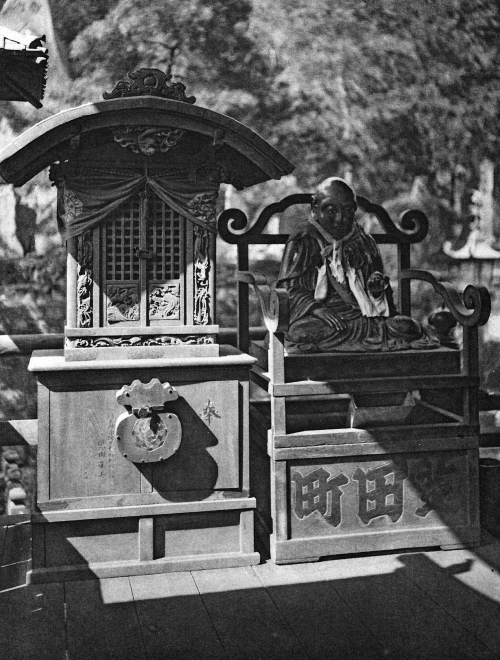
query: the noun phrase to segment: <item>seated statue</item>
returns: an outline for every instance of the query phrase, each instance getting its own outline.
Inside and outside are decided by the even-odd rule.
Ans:
[[[348,184],[340,178],[333,177],[325,180],[317,188],[313,197],[310,216],[289,238],[286,244],[277,285],[288,290],[290,301],[290,325],[285,339],[288,353],[343,351],[357,352],[436,348],[440,342],[428,334],[417,320],[397,314],[388,278],[384,275],[382,258],[375,240],[362,229],[355,220],[357,205],[354,192]]]

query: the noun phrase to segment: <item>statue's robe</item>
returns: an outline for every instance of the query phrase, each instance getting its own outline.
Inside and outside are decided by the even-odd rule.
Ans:
[[[438,340],[430,336],[415,319],[398,314],[394,306],[390,284],[386,292],[388,316],[364,316],[357,301],[350,288],[347,279],[342,284],[335,279],[328,266],[326,270],[328,275],[328,288],[326,297],[320,301],[315,298],[315,292],[319,270],[323,264],[321,250],[327,247],[326,241],[311,223],[305,222],[288,238],[282,261],[277,286],[288,290],[290,298],[290,323],[286,338],[286,345],[289,352],[340,351],[358,352],[377,351],[393,351],[409,349],[427,349],[439,346]],[[349,266],[358,272],[365,288],[370,275],[376,271],[383,273],[383,264],[379,249],[373,238],[367,234],[356,223],[353,235],[342,244],[341,261],[346,273]],[[346,328],[338,330],[312,314],[314,309],[323,306],[329,308],[343,320]]]

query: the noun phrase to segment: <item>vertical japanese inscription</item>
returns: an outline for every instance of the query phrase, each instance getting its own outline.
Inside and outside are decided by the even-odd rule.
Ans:
[[[93,233],[90,229],[78,237],[78,242],[77,259],[78,263],[77,282],[77,323],[79,328],[87,328],[92,326],[93,318],[92,300],[93,294]]]

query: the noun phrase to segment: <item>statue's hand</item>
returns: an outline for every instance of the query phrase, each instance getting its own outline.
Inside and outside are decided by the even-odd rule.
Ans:
[[[316,307],[312,312],[313,315],[319,318],[328,324],[329,326],[334,328],[339,331],[345,329],[346,325],[342,318],[340,317],[334,312],[332,310],[325,307]]]
[[[378,271],[374,271],[368,279],[367,284],[367,289],[375,299],[381,299],[385,291],[389,285],[389,278]]]

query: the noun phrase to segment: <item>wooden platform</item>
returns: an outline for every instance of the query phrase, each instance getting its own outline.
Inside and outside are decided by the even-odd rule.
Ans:
[[[15,587],[29,563],[26,542],[29,537],[29,524],[20,523],[5,529],[0,538],[3,586],[0,595],[0,646],[3,658],[11,660],[80,660],[97,659],[172,660],[238,659],[309,660],[336,658],[414,660],[498,659],[500,655],[500,542],[485,533],[481,547],[475,550],[399,552],[277,567],[269,562],[254,567],[234,568]]]
[[[294,353],[286,356],[284,378],[285,382],[308,380],[322,381],[329,380],[334,376],[335,380],[352,379],[361,375],[382,378],[402,376],[438,376],[444,374],[460,374],[460,351],[453,349],[441,347],[433,350],[407,350],[390,353],[384,352],[348,353],[342,352],[320,353]],[[257,366],[268,372],[268,350],[264,341],[251,341],[249,353],[257,359]]]

